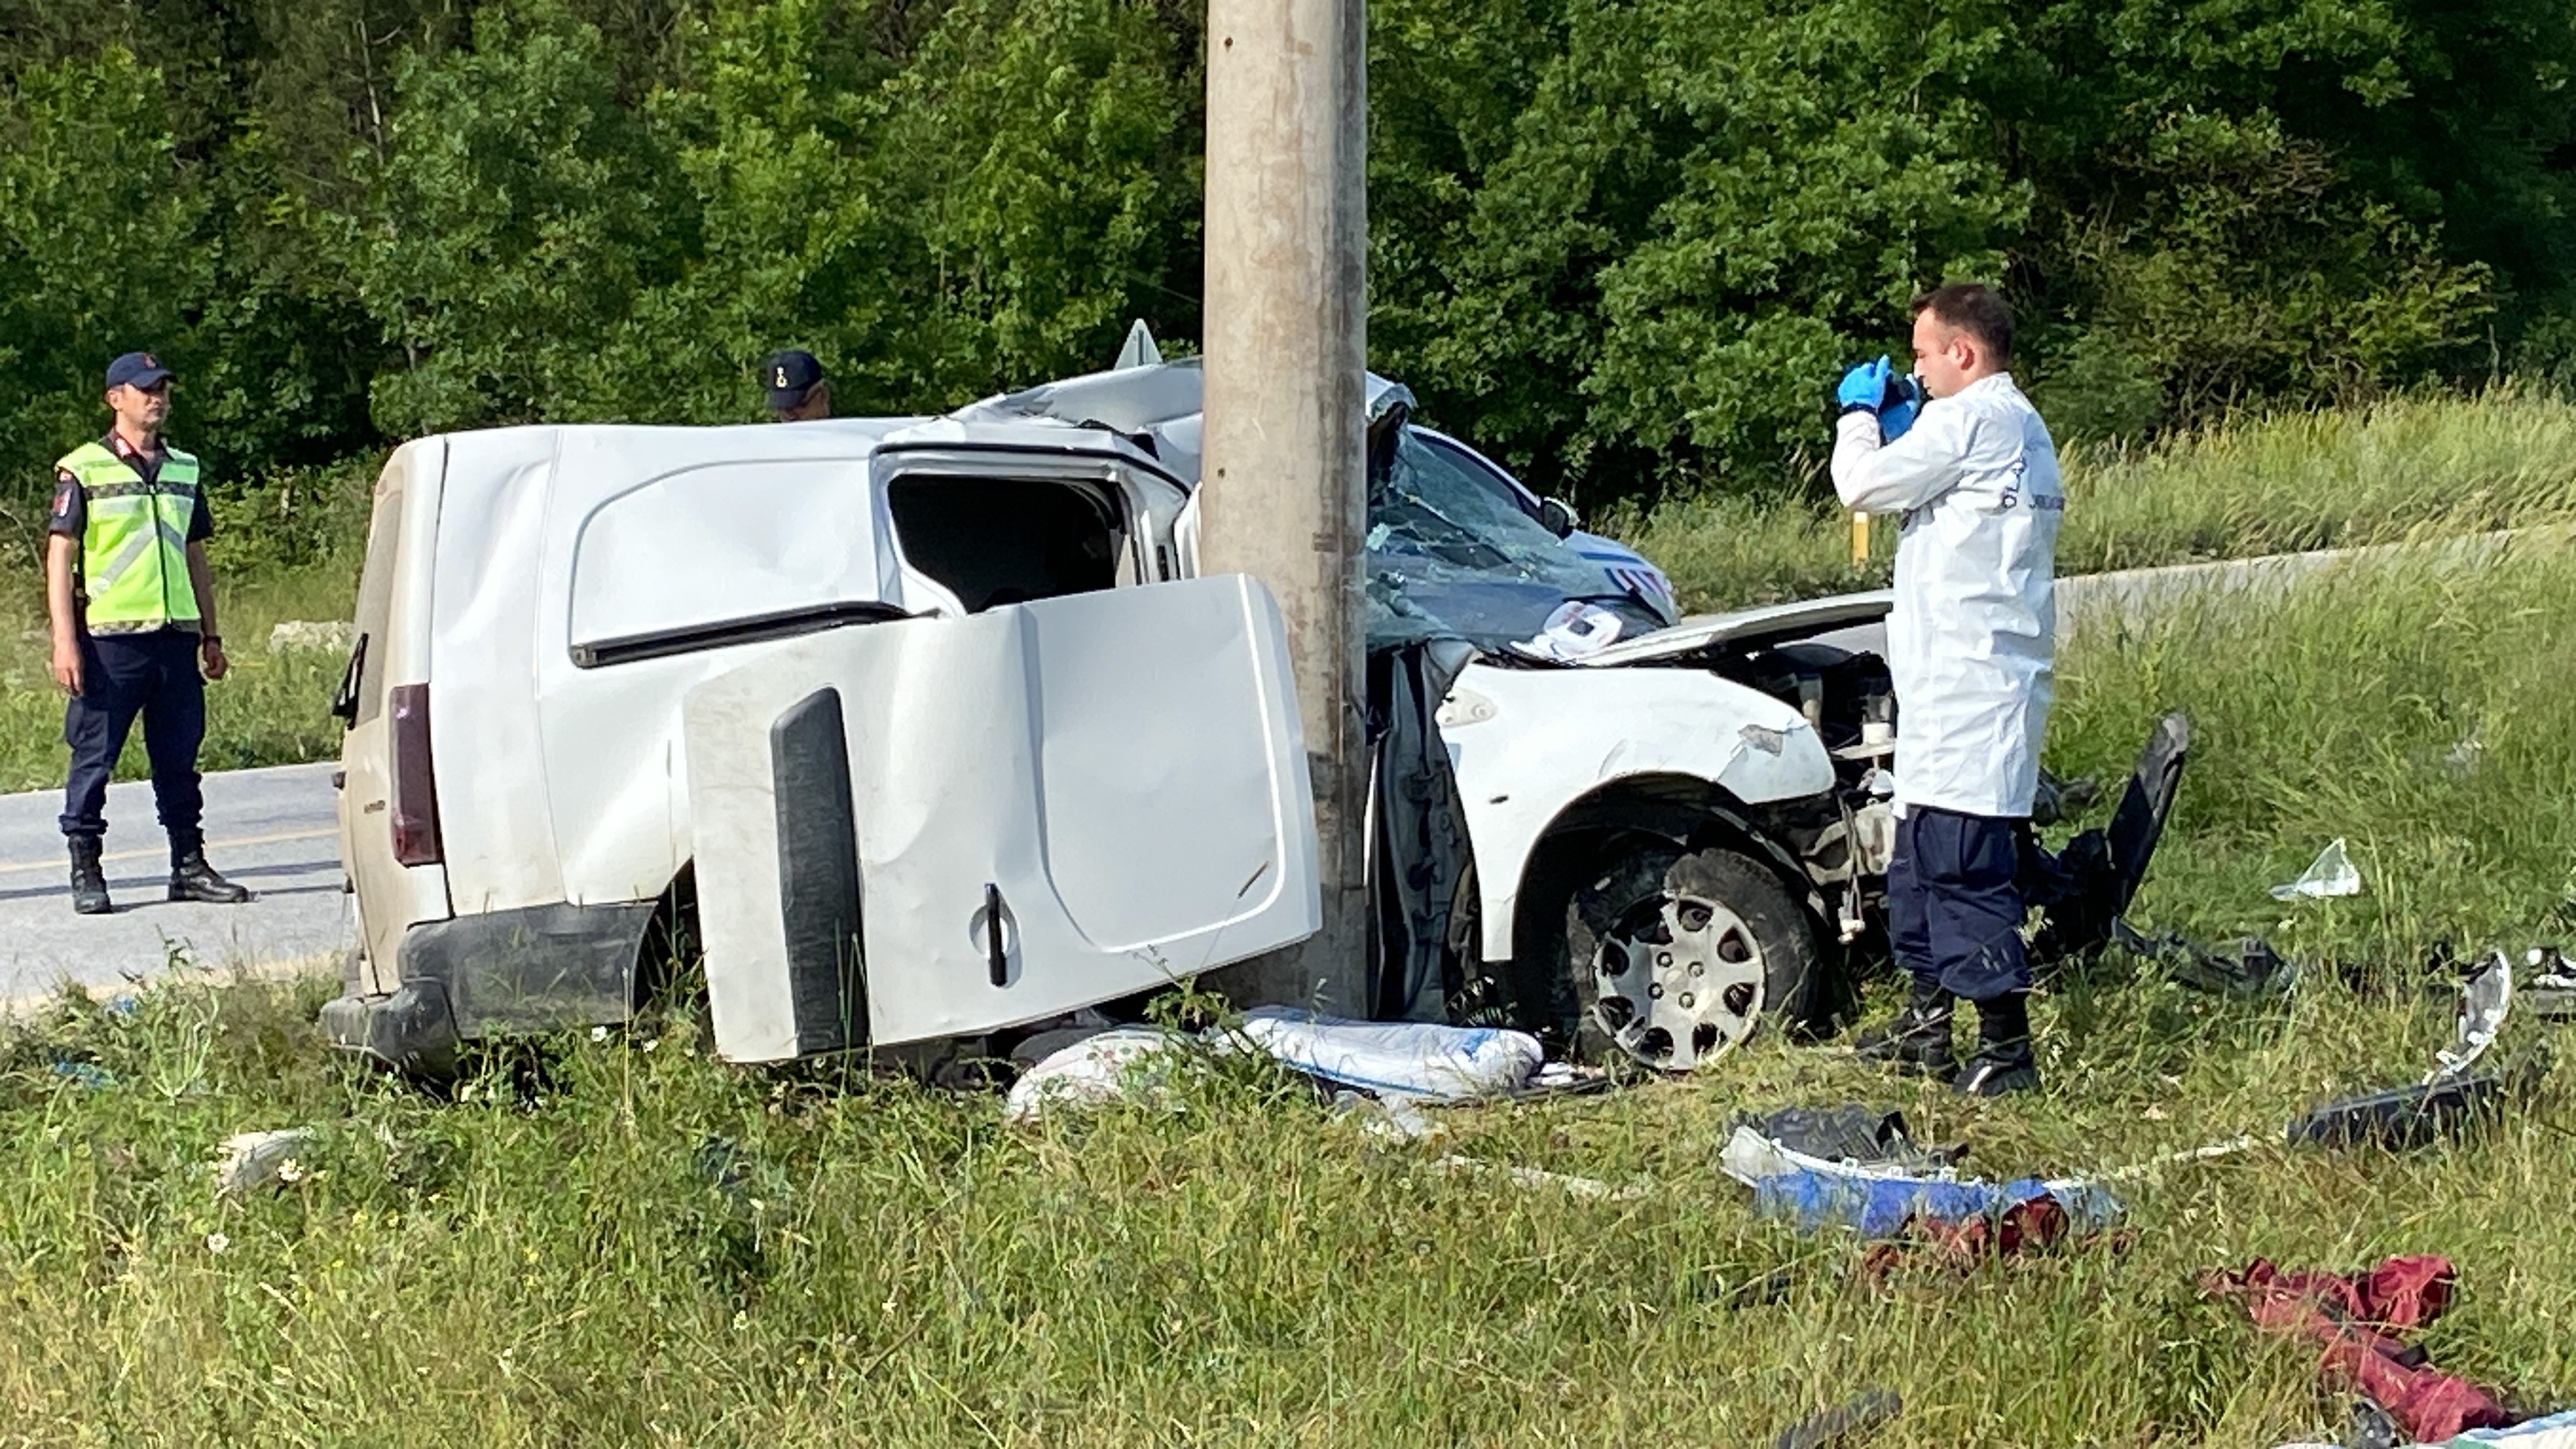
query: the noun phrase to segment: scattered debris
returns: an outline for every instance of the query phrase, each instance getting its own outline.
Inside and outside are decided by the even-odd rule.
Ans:
[[[1153,1027],[1128,1026],[1092,1034],[1053,1053],[1023,1073],[1007,1093],[1003,1115],[1006,1122],[1026,1123],[1059,1108],[1093,1108],[1129,1100],[1162,1109],[1173,1106],[1169,1082],[1175,1061],[1190,1046],[1189,1039]]]
[[[1430,1118],[1414,1100],[1402,1097],[1378,1098],[1362,1092],[1345,1090],[1335,1093],[1331,1103],[1331,1113],[1337,1118],[1357,1122],[1364,1133],[1386,1140],[1413,1142],[1431,1142],[1447,1135],[1445,1127]]]
[[[309,1129],[296,1128],[239,1133],[223,1141],[214,1168],[219,1196],[238,1195],[260,1187],[281,1186],[302,1176],[296,1157],[313,1143],[314,1135]]]
[[[2428,1326],[2448,1309],[2456,1295],[2457,1273],[2445,1257],[2424,1255],[2389,1258],[2365,1273],[2286,1272],[2259,1257],[2240,1272],[2216,1272],[2203,1276],[2204,1293],[2241,1299],[2253,1323],[2270,1332],[2302,1335],[2325,1345],[2321,1371],[2339,1385],[2366,1394],[2415,1439],[2439,1441],[2469,1429],[2510,1427],[2515,1419],[2493,1395],[2473,1384],[2431,1369],[2422,1350],[2403,1343],[2395,1333]]]
[[[2028,903],[2041,912],[2041,924],[2029,947],[2033,961],[2042,963],[2066,960],[2091,951],[2109,938],[2114,922],[2128,909],[2142,883],[2176,799],[2190,750],[2190,727],[2187,715],[2177,712],[2160,719],[2139,756],[2105,827],[2081,832],[2053,857],[2034,842],[2024,848],[2020,884]]]
[[[1794,1220],[1803,1231],[1836,1224],[1882,1240],[1901,1237],[1915,1221],[1960,1226],[1982,1221],[1999,1230],[2016,1207],[2042,1199],[2050,1199],[2071,1228],[2089,1233],[2107,1227],[2121,1212],[2121,1203],[2106,1190],[2083,1180],[2022,1178],[1999,1184],[1960,1176],[1948,1165],[1924,1172],[1901,1165],[1833,1161],[1806,1154],[1765,1135],[1758,1127],[1739,1123],[1721,1155],[1722,1170],[1754,1190],[1757,1214]]]
[[[2050,1250],[2076,1235],[2088,1241],[2106,1238],[2123,1247],[2133,1235],[2089,1229],[2079,1235],[2062,1201],[2046,1192],[2014,1202],[1997,1213],[1982,1214],[1955,1221],[1924,1215],[1909,1218],[1890,1240],[1876,1243],[1861,1261],[1862,1276],[1880,1284],[1900,1268],[1927,1257],[1939,1265],[1966,1272],[1991,1259],[2019,1257]]]
[[[2361,874],[2349,858],[2344,837],[2338,837],[2328,845],[2297,880],[2271,888],[2270,894],[2276,900],[2286,902],[2302,899],[2319,899],[2349,897],[2360,894],[2363,887]]]
[[[2527,1090],[2547,1067],[2545,1055],[2531,1055],[2507,1071],[2475,1074],[2469,1071],[2495,1040],[2513,1003],[2512,965],[2502,952],[2493,953],[2464,983],[2453,1045],[2437,1053],[2435,1065],[2420,1084],[2384,1089],[2316,1106],[2289,1124],[2289,1141],[2342,1148],[2372,1143],[2393,1150],[2413,1149],[2459,1133],[2472,1122],[2493,1113],[2509,1090]]]
[[[1511,642],[1509,648],[1523,657],[1561,663],[1584,659],[1617,641],[1624,625],[1620,616],[1596,605],[1572,599],[1556,607],[1544,621],[1538,634],[1529,640]]]
[[[1526,1094],[1536,1083],[1546,1054],[1534,1035],[1500,1028],[1348,1020],[1290,1008],[1262,1007],[1247,1013],[1236,1030],[1245,1041],[1292,1069],[1330,1083],[1382,1095],[1441,1101],[1481,1100]]]
[[[1852,1442],[1894,1420],[1902,1410],[1902,1401],[1895,1392],[1876,1388],[1848,1402],[1818,1414],[1782,1432],[1774,1442],[1774,1449],[1826,1449],[1830,1446]]]
[[[2300,968],[2258,937],[2247,935],[2228,948],[2213,948],[2171,931],[2152,938],[2137,932],[2124,921],[2113,922],[2112,942],[2130,953],[2163,966],[2172,979],[2194,989],[2229,995],[2274,995],[2288,992],[2300,977]]]
[[[2525,1011],[2540,1018],[2555,1020],[2576,1018],[2576,964],[2568,963],[2557,946],[2533,947],[2526,955],[2526,969],[2529,974],[2523,985],[2522,1002]]]
[[[2267,1139],[2248,1134],[2220,1142],[2164,1153],[2117,1168],[2094,1174],[2095,1180],[2103,1182],[2125,1181],[2148,1177],[2164,1167],[2237,1155],[2261,1145]]]
[[[1773,1143],[1807,1157],[1850,1165],[1865,1164],[1903,1167],[1920,1171],[1935,1171],[1951,1167],[1966,1156],[1966,1144],[1925,1148],[1913,1143],[1902,1113],[1894,1109],[1856,1103],[1824,1108],[1788,1107],[1757,1117],[1742,1117],[1737,1120]]]
[[[277,623],[272,628],[267,642],[268,653],[275,654],[304,650],[323,650],[345,653],[351,648],[353,625],[347,620],[314,621],[310,620],[290,620]]]
[[[95,1063],[71,1061],[55,1061],[51,1067],[52,1073],[85,1089],[99,1090],[114,1086],[116,1079],[113,1073]]]
[[[2448,771],[2456,775],[2464,775],[2474,772],[2482,760],[2485,749],[2480,726],[2474,727],[2444,755],[2443,764]]]

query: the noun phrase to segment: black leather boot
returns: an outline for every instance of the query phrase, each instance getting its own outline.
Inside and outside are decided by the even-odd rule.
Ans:
[[[168,891],[168,900],[220,904],[241,904],[253,898],[250,891],[225,879],[206,862],[201,849],[191,849],[180,855],[173,865]]]
[[[2041,1084],[2031,1040],[2027,992],[2012,992],[1976,1003],[1979,1021],[1979,1049],[1952,1081],[1953,1088],[1965,1096],[1990,1097],[2037,1089]]]
[[[1955,998],[1936,983],[1917,976],[1911,980],[1908,1005],[1895,1018],[1863,1031],[1855,1041],[1855,1054],[1863,1059],[1886,1064],[1908,1073],[1946,1077],[1954,1075],[1957,1065],[1952,1042]]]
[[[71,858],[70,884],[76,913],[84,915],[108,914],[113,908],[101,862],[102,842],[95,838],[73,837],[68,841]]]

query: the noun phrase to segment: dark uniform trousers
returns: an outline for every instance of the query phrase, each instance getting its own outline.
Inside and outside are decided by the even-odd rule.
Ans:
[[[98,839],[105,834],[104,807],[108,786],[133,723],[140,715],[160,821],[167,832],[174,862],[201,848],[202,795],[196,761],[205,728],[204,682],[198,666],[199,637],[195,633],[167,628],[138,633],[83,636],[84,690],[67,705],[64,734],[72,756],[61,828],[66,837]]]
[[[2031,977],[2020,929],[2027,913],[2017,880],[2028,821],[1909,806],[1899,828],[1887,880],[1890,944],[1897,962],[1917,978],[1933,980],[1956,996],[1980,1001],[2031,987]]]

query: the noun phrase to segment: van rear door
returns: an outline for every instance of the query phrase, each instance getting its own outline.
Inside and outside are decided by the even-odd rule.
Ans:
[[[430,781],[425,689],[429,676],[433,564],[447,443],[442,437],[411,442],[394,453],[377,481],[356,610],[352,651],[335,708],[345,724],[338,809],[342,860],[355,892],[364,961],[361,991],[380,995],[398,987],[396,951],[404,932],[413,924],[448,918],[450,903],[432,815],[428,837],[420,834]]]
[[[1312,803],[1281,615],[1259,583],[1234,575],[1001,606],[967,618],[914,620],[799,639],[692,690],[683,712],[706,969],[718,1053],[739,1062],[981,1033],[1152,988],[1307,937],[1321,924]]]

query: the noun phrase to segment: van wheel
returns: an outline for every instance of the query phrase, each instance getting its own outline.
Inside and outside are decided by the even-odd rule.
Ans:
[[[1807,1021],[1821,974],[1821,953],[1813,926],[1775,874],[1745,854],[1718,846],[1690,851],[1660,838],[1624,835],[1582,842],[1594,848],[1560,854],[1541,875],[1550,887],[1522,902],[1524,986],[1522,1001],[1540,1007],[1537,976],[1545,976],[1544,1006],[1555,1036],[1580,1060],[1602,1063],[1628,1061],[1670,1073],[1687,1071],[1737,1045],[1766,1017],[1795,1027]]]

